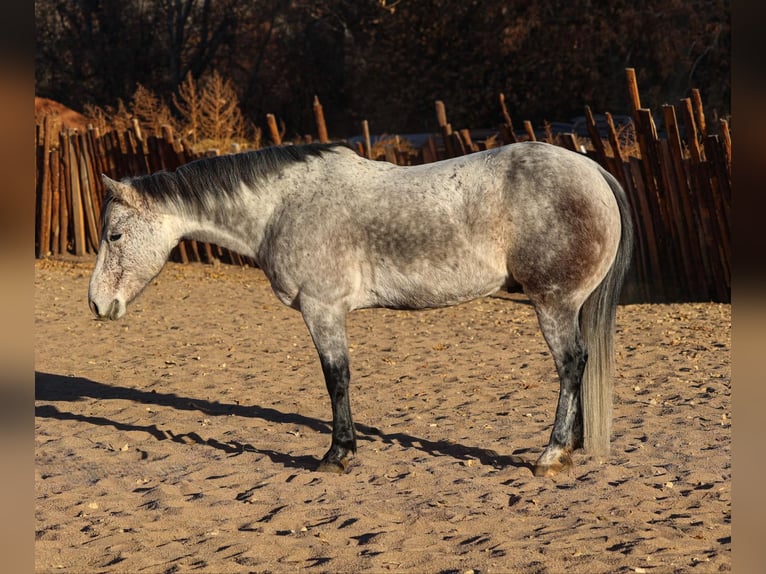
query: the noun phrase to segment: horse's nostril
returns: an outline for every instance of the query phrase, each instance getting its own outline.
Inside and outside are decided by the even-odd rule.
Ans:
[[[89,301],[89,305],[92,312],[97,316],[99,316],[99,313],[97,304],[93,301]]]

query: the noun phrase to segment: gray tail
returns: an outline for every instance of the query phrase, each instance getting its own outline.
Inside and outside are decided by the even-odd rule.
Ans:
[[[613,192],[619,208],[621,223],[621,237],[615,258],[606,276],[582,306],[580,319],[583,339],[589,354],[582,382],[582,403],[584,434],[584,449],[591,454],[606,456],[609,451],[612,417],[612,393],[614,373],[614,342],[616,310],[625,276],[631,262],[633,243],[633,228],[627,196],[618,181],[608,172],[601,167],[601,172]]]

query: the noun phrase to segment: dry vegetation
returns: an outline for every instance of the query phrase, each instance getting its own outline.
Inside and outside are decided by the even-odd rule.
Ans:
[[[87,106],[85,112],[87,117],[102,133],[112,129],[123,131],[128,129],[136,119],[141,130],[146,134],[161,135],[162,126],[169,126],[185,140],[194,151],[201,151],[213,148],[230,149],[233,143],[254,148],[261,147],[261,130],[245,119],[240,109],[237,94],[230,80],[224,78],[215,70],[210,77],[197,82],[189,72],[177,93],[172,95],[172,106],[143,85],[138,84],[128,104],[120,100],[116,107]]]
[[[382,1],[376,0],[215,0],[205,1],[125,0],[119,3],[35,1],[35,92],[81,111],[83,103],[114,107],[120,98],[127,108],[138,83],[164,98],[169,106],[190,72],[197,82],[218,73],[234,86],[243,116],[261,124],[268,113],[286,125],[289,139],[312,131],[312,99],[319,94],[328,120],[338,136],[358,133],[360,120],[366,119],[373,133],[421,133],[433,129],[432,102],[438,98],[446,103],[454,126],[493,126],[499,121],[496,94],[505,93],[511,114],[542,126],[544,121],[564,121],[580,115],[585,101],[597,112],[624,113],[628,103],[622,73],[626,66],[638,70],[644,107],[655,109],[685,97],[693,87],[702,90],[711,123],[730,115],[730,0],[649,0],[639,3],[542,0],[535,2],[485,2],[457,0]]]

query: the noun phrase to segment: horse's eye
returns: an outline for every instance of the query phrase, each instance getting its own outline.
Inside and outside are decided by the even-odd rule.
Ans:
[[[122,237],[122,234],[120,233],[112,233],[114,234],[110,234],[108,238],[110,242],[114,242],[118,240]]]

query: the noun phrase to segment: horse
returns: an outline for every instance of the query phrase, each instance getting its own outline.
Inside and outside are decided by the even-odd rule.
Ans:
[[[598,457],[608,456],[611,429],[615,318],[621,287],[630,262],[633,239],[629,205],[619,181],[587,156],[542,142],[520,142],[423,165],[401,166],[365,158],[343,143],[291,145],[195,160],[175,169],[116,181],[102,175],[107,192],[101,212],[101,239],[88,293],[89,307],[98,320],[117,320],[125,314],[127,305],[160,273],[172,250],[182,238],[212,243],[252,258],[267,277],[277,299],[301,313],[319,357],[332,409],[332,442],[316,470],[344,474],[358,447],[349,401],[350,370],[345,318],[350,311],[363,308],[423,309],[455,305],[492,294],[502,288],[519,287],[534,306],[540,328],[551,353],[559,379],[559,396],[549,441],[532,468],[535,476],[552,476],[572,466],[572,453],[579,449]]]

